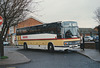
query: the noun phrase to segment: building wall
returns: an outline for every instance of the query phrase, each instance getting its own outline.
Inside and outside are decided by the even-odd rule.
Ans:
[[[95,29],[89,28],[79,28],[81,37],[84,33],[85,36],[93,36],[98,34],[97,31],[93,30]]]
[[[35,19],[31,18],[28,19],[21,22],[18,23],[20,24],[10,27],[9,31],[8,29],[9,38],[8,36],[8,41],[12,44],[16,44],[16,40],[15,42],[16,38],[16,30],[17,28],[21,28],[26,27],[33,26],[41,24],[43,24],[43,23]]]
[[[86,34],[84,33],[85,36],[90,36],[90,34]],[[80,33],[80,36],[83,36],[83,33]]]
[[[16,32],[16,26],[13,26],[9,28],[8,33],[9,34],[17,33]]]
[[[31,26],[39,25],[40,24],[44,24],[35,19],[31,18],[30,18],[26,20],[21,22],[17,25],[17,28],[21,28]]]

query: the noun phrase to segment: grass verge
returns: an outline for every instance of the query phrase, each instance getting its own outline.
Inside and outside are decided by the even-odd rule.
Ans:
[[[0,59],[7,59],[9,57],[5,56],[1,56]]]

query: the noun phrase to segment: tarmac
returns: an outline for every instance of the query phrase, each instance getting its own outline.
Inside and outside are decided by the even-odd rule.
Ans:
[[[26,63],[31,61],[32,60],[28,58],[24,55],[16,51],[11,50],[5,51],[4,55],[5,53],[5,56],[9,56],[8,57],[7,59],[0,59],[0,65],[8,65],[19,64]],[[91,59],[95,61],[100,62],[100,52],[95,49],[85,49],[84,51],[81,49],[74,49],[74,51],[85,56],[86,56]]]

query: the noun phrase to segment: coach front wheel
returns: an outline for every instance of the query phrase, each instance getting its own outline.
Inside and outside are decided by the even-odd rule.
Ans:
[[[54,49],[53,44],[49,43],[51,44],[48,44],[48,51],[50,52],[54,52]]]

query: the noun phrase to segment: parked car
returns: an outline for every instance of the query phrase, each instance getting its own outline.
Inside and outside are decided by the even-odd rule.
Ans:
[[[89,36],[85,36],[84,39],[84,41],[93,41],[93,37]]]
[[[94,36],[94,42],[98,42],[99,40],[99,36],[97,35],[98,36]]]

